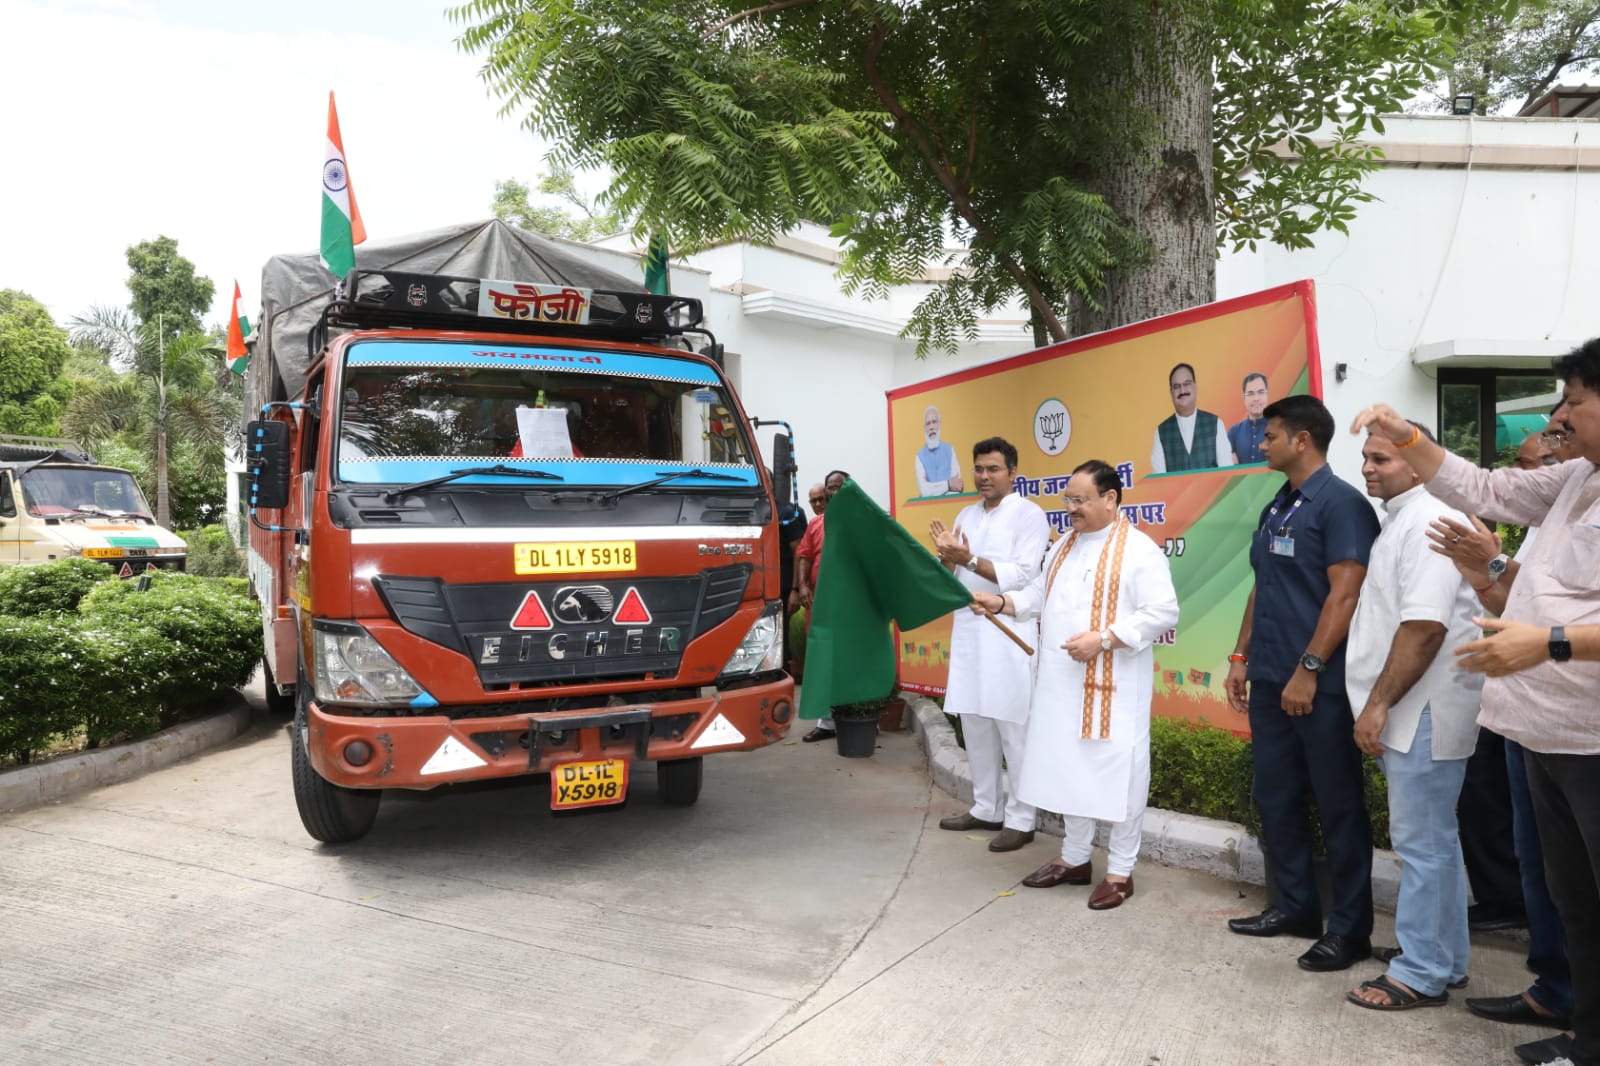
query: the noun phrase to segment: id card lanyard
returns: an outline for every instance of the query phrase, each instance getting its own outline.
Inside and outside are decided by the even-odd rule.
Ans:
[[[1270,553],[1293,558],[1294,552],[1294,542],[1291,530],[1294,516],[1307,497],[1302,494],[1297,494],[1297,498],[1274,532],[1273,523],[1281,506],[1281,502],[1274,502],[1262,526],[1262,531],[1268,537]]]

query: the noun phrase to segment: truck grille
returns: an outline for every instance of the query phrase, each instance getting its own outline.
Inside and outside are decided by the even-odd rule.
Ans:
[[[517,685],[601,679],[637,679],[675,676],[686,644],[732,617],[741,603],[754,568],[747,563],[707,570],[690,577],[579,580],[453,585],[436,578],[381,575],[373,582],[394,620],[411,633],[472,658],[485,688],[502,691]]]

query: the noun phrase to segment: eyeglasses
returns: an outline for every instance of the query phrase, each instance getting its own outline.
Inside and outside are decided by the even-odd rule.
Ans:
[[[1097,499],[1105,494],[1101,493],[1094,496],[1085,497],[1081,496],[1067,495],[1063,496],[1063,501],[1067,504],[1073,506],[1080,506]]]
[[[824,502],[826,501],[827,497],[822,495],[809,497],[809,502],[814,504]]]

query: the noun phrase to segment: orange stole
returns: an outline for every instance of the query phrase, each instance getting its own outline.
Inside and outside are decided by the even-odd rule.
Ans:
[[[1090,628],[1097,633],[1115,621],[1120,593],[1120,574],[1130,523],[1120,514],[1101,553],[1096,568],[1094,593],[1092,598]],[[1109,739],[1112,702],[1114,694],[1113,651],[1109,649],[1087,662],[1084,688],[1081,739],[1093,739],[1094,695],[1098,690],[1100,697],[1099,740]],[[1078,531],[1074,530],[1053,564],[1047,578],[1045,598],[1046,604],[1058,570],[1076,542]],[[1108,556],[1111,564],[1109,604],[1106,595],[1106,575]]]

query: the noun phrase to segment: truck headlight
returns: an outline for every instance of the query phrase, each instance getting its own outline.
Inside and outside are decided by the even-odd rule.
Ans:
[[[314,688],[319,702],[372,705],[407,704],[423,693],[422,688],[364,628],[353,623],[314,623]]]
[[[781,601],[769,604],[753,624],[738,648],[727,662],[721,674],[724,678],[750,675],[759,672],[781,670],[783,649],[782,630],[783,617]]]

